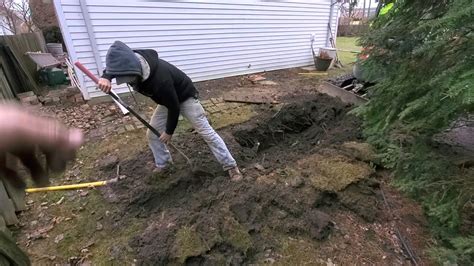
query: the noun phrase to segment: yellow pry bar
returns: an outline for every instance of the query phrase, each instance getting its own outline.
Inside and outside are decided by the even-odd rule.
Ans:
[[[88,188],[92,188],[97,187],[104,186],[111,182],[112,180],[108,181],[102,181],[86,183],[76,184],[58,186],[54,186],[37,188],[29,188],[25,190],[28,193],[42,192],[53,191],[70,190]]]

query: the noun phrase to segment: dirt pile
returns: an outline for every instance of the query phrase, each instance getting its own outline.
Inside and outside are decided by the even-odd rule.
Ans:
[[[283,146],[290,145],[291,147],[300,146],[308,150],[310,146],[324,144],[339,144],[346,141],[361,138],[360,128],[360,122],[356,117],[346,114],[352,107],[326,95],[321,95],[314,100],[290,104],[285,106],[268,120],[263,122],[258,125],[248,129],[237,130],[234,134],[237,142],[244,147],[255,148],[259,151],[264,150],[276,145]]]
[[[293,235],[305,235],[317,240],[323,240],[330,234],[333,225],[328,215],[317,209],[325,199],[326,195],[309,187],[289,188],[279,183],[271,185],[251,182],[233,183],[226,176],[209,177],[205,179],[196,179],[178,170],[165,179],[155,176],[144,178],[139,182],[128,181],[117,185],[114,190],[128,191],[128,199],[122,195],[117,202],[128,201],[126,213],[147,218],[152,221],[144,232],[131,241],[131,246],[136,248],[142,263],[149,264],[178,262],[183,263],[200,262],[208,264],[221,264],[229,262],[233,264],[241,264],[249,261],[253,253],[264,252],[263,247],[277,245],[262,237],[262,232],[278,232]]]
[[[137,154],[137,159],[121,163],[122,169],[126,169],[127,178],[107,191],[108,199],[123,206],[122,216],[144,217],[150,222],[145,231],[132,239],[129,244],[137,252],[140,264],[151,265],[173,263],[197,265],[208,265],[262,263],[265,254],[270,250],[275,254],[282,246],[281,237],[304,237],[312,241],[324,241],[332,232],[334,225],[327,209],[346,206],[370,220],[374,218],[373,201],[358,208],[351,205],[363,198],[374,197],[376,185],[365,182],[373,172],[367,164],[338,152],[324,153],[322,148],[360,139],[359,123],[356,118],[346,114],[350,107],[330,97],[322,96],[313,101],[287,105],[265,122],[256,125],[251,123],[232,129],[235,139],[242,147],[232,149],[237,158],[245,158],[241,165],[247,168],[244,181],[234,184],[221,171],[210,155],[202,141],[195,141],[195,136],[189,136],[184,143],[190,144],[187,148],[197,162],[206,166],[210,175],[196,177],[179,162],[171,173],[154,176],[142,165],[152,157],[150,153]],[[252,168],[255,162],[261,162],[260,170]],[[341,166],[345,170],[339,173]],[[304,158],[310,154],[317,154]]]

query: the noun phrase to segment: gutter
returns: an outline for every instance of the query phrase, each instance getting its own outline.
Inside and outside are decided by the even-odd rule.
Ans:
[[[329,0],[331,1],[330,10],[328,25],[327,29],[326,40],[325,46],[328,47],[330,46],[330,42],[329,40],[332,28],[332,25],[331,27],[333,17],[334,7],[337,3],[339,1],[335,0],[333,3],[333,0]]]

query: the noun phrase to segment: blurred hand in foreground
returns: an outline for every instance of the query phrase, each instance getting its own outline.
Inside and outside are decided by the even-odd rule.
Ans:
[[[38,186],[45,186],[49,185],[48,171],[59,172],[65,169],[67,161],[74,159],[77,150],[81,145],[83,141],[83,135],[81,131],[77,129],[68,129],[58,122],[54,120],[40,117],[24,110],[24,107],[11,103],[0,103],[0,177],[7,179],[14,185],[18,187],[25,187],[25,182],[18,174],[16,169],[9,169],[7,163],[7,155],[12,155],[18,158],[29,171],[34,182]],[[46,158],[46,165],[43,166],[37,156],[40,152],[44,154]]]

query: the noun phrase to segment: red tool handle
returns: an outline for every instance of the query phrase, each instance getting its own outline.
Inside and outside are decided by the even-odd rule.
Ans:
[[[99,80],[96,76],[87,69],[83,64],[79,62],[75,62],[76,67],[77,67],[92,80],[97,84]]]

